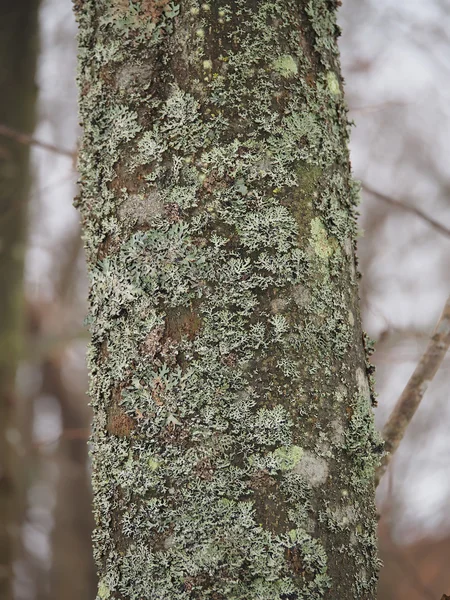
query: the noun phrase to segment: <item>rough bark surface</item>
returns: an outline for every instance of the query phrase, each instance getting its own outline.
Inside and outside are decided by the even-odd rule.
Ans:
[[[23,471],[20,467],[21,444],[17,398],[15,392],[16,369],[19,359],[23,334],[22,320],[23,310],[23,276],[28,188],[29,148],[15,140],[0,136],[0,598],[7,600],[12,596],[12,571],[20,530],[20,518],[23,507]],[[37,0],[25,0],[17,2],[3,0],[0,5],[0,124],[20,131],[31,132],[34,123],[35,89],[35,72],[37,49]]]
[[[368,365],[360,323],[355,260],[355,209],[359,192],[351,177],[347,147],[348,129],[338,57],[334,1],[238,0],[234,2],[75,0],[79,28],[80,106],[84,135],[80,157],[81,195],[77,202],[81,211],[91,279],[91,397],[95,413],[92,449],[96,528],[93,542],[100,575],[98,598],[119,600],[206,599],[221,600],[374,599],[378,565],[376,548],[373,474],[382,448],[373,430]]]

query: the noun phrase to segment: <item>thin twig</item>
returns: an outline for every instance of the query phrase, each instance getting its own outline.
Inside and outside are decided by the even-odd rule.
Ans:
[[[27,134],[20,132],[2,124],[0,124],[0,135],[16,141],[22,144],[29,145],[33,145],[55,153],[69,157],[73,160],[76,154],[75,152],[37,139]]]
[[[415,370],[408,382],[383,430],[382,435],[385,441],[385,448],[387,453],[383,458],[382,463],[377,472],[376,479],[377,484],[386,470],[394,453],[399,445],[405,433],[407,427],[414,415],[420,403],[429,384],[433,379],[439,368],[445,356],[450,345],[450,295],[449,297],[431,339]]]
[[[354,113],[364,114],[376,112],[391,108],[404,107],[409,105],[411,103],[401,102],[386,102],[381,104],[360,106],[349,106],[349,112]]]
[[[56,443],[64,439],[71,441],[84,440],[88,440],[91,434],[90,428],[65,428],[61,433],[61,434],[54,438],[40,440],[33,442],[33,447],[39,447]]]
[[[419,209],[407,203],[392,198],[376,190],[375,190],[365,183],[362,183],[362,188],[371,195],[399,209],[407,211],[415,215],[423,220],[442,234],[450,237],[450,228],[438,222]]]

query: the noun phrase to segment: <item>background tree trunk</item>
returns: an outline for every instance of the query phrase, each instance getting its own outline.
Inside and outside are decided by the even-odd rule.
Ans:
[[[21,515],[24,507],[23,473],[19,461],[23,451],[21,447],[21,433],[15,384],[16,370],[20,356],[23,333],[23,273],[29,180],[29,148],[13,139],[0,136],[0,355],[0,598],[8,600],[12,593],[12,569],[19,539]],[[35,76],[37,49],[37,0],[24,0],[20,2],[2,1],[0,5],[0,125],[28,133],[32,131],[34,123],[34,111],[36,95]]]
[[[336,42],[335,1],[238,0],[232,4],[143,0],[75,0],[80,32],[80,105],[84,134],[80,163],[82,190],[79,200],[91,278],[91,394],[94,410],[93,458],[96,530],[95,555],[100,573],[98,598],[129,599],[265,599],[330,598],[367,600],[375,598],[378,563],[376,550],[373,472],[382,448],[373,430],[367,360],[360,323],[354,252],[358,190],[351,178],[347,147],[347,124]]]
[[[88,483],[88,463],[86,437],[80,434],[89,418],[88,407],[85,398],[68,389],[63,379],[61,359],[55,356],[47,359],[43,366],[43,378],[45,387],[57,397],[61,408],[63,433],[56,461],[58,471],[52,540],[52,551],[53,555],[49,599],[54,600],[90,600],[95,597],[95,573],[90,550],[92,529],[91,495]],[[65,437],[65,432],[80,432],[78,438]]]

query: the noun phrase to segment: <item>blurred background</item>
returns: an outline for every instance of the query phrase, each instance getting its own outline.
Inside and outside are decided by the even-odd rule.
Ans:
[[[76,99],[76,31],[70,0],[1,0],[0,7],[0,371],[0,450],[6,466],[0,474],[0,595],[10,560],[4,539],[12,535],[16,540],[19,560],[14,561],[14,600],[93,600],[96,584],[90,549],[91,516],[87,442],[90,422],[85,361],[87,334],[83,322],[86,312],[87,282],[77,214],[72,205],[77,177],[74,158],[78,134]],[[377,389],[380,397],[375,420],[381,428],[425,347],[450,290],[450,0],[344,0],[339,19],[343,32],[340,44],[350,117],[354,122],[351,149],[354,174],[363,183],[359,248],[362,311],[365,329],[376,342]],[[379,591],[380,600],[440,600],[443,593],[450,594],[450,355],[429,389],[378,491],[381,555],[384,562]],[[8,471],[17,474],[13,502]],[[20,409],[12,416],[13,404]]]

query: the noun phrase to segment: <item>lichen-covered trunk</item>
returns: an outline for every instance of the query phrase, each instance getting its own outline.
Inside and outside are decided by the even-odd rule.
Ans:
[[[119,600],[216,600],[375,599],[377,572],[373,472],[381,449],[373,430],[367,360],[360,323],[355,256],[355,207],[359,191],[351,179],[347,145],[347,122],[336,42],[335,3],[329,0],[243,0],[203,3],[192,0],[75,0],[79,27],[80,107],[84,133],[80,162],[82,191],[79,199],[90,270],[91,394],[94,409],[93,460],[96,530],[93,544],[100,574],[98,598]]]
[[[16,372],[22,348],[23,328],[23,273],[29,178],[29,148],[0,132],[0,599],[5,600],[12,598],[12,572],[19,539],[21,511],[24,503],[23,470],[20,465],[21,451],[18,398],[15,389]],[[1,0],[0,5],[0,126],[30,133],[34,125],[35,89],[35,71],[37,51],[37,16],[38,0]]]

